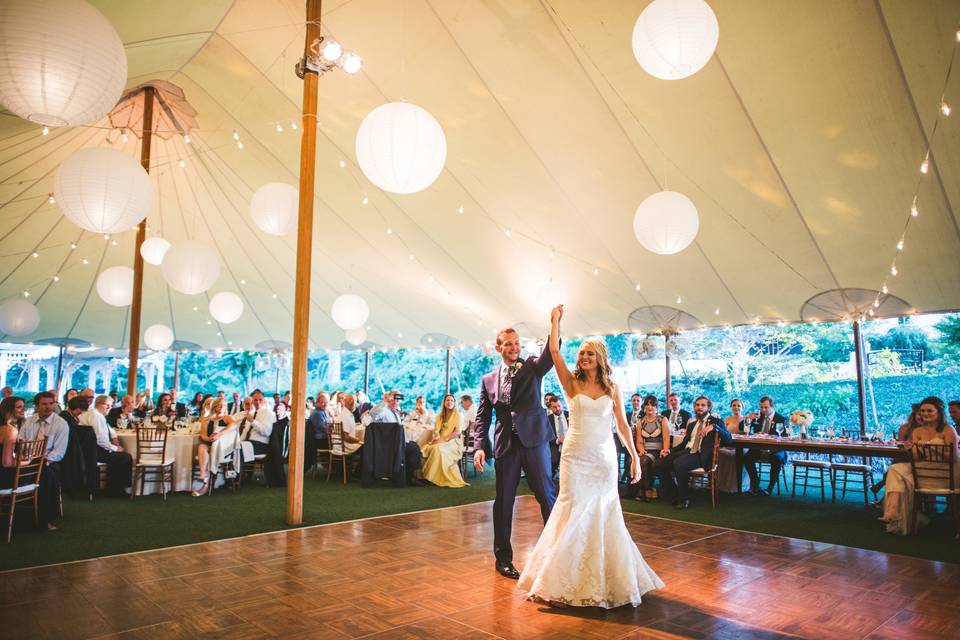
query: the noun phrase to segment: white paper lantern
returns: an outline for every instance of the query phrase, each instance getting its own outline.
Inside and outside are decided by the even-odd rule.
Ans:
[[[105,148],[85,148],[77,151],[64,161],[57,170],[54,181],[54,196],[64,215],[79,227],[95,233],[117,233],[129,230],[147,216],[153,200],[153,188],[148,175],[141,165],[121,151]]]
[[[39,312],[36,306],[26,300],[14,299],[0,305],[0,333],[13,337],[21,337],[33,333],[38,327],[40,320]]]
[[[143,258],[147,263],[157,266],[161,264],[166,253],[171,246],[170,242],[160,237],[152,237],[146,239],[141,246],[140,253]]]
[[[150,349],[158,351],[165,351],[171,346],[174,340],[174,335],[172,331],[168,326],[161,324],[155,324],[147,328],[144,333],[143,338],[144,342]]]
[[[699,228],[699,218],[697,210],[692,201],[682,194],[671,191],[662,191],[647,197],[636,210],[633,223],[634,232],[637,239],[644,247],[655,253],[665,255],[673,254],[683,250],[695,239]]]
[[[219,322],[225,324],[229,324],[234,322],[240,318],[244,309],[243,301],[238,294],[231,292],[220,292],[212,297],[209,304],[209,309],[211,316]]]
[[[654,0],[645,8],[636,21],[632,37],[633,55],[646,72],[657,78],[668,80],[682,79],[694,74],[706,65],[715,51],[719,37],[719,25],[715,14],[705,0]]]
[[[251,215],[255,223],[260,229],[269,234],[279,236],[287,235],[294,230],[298,216],[299,197],[297,189],[289,184],[275,182],[266,184],[257,189],[252,198],[250,207]]]
[[[369,309],[368,305],[364,299],[358,295],[354,294],[343,294],[334,300],[331,310],[331,316],[335,323],[341,328],[345,330],[355,329],[364,325],[369,317]]]
[[[111,24],[99,11],[83,0],[4,0],[0,5],[0,103],[18,116],[50,126],[73,126],[91,124],[105,116],[118,102],[127,80],[127,60],[122,42]]]
[[[96,287],[98,294],[103,301],[112,306],[128,306],[132,303],[134,274],[131,268],[124,266],[115,266],[104,270],[98,277],[96,281]]]
[[[173,244],[167,252],[161,265],[161,272],[169,286],[182,293],[192,295],[202,293],[215,284],[220,274],[220,267],[217,251],[214,247],[195,240],[185,240]]]
[[[367,332],[365,326],[361,326],[346,331],[345,334],[346,340],[350,345],[358,346],[364,343],[367,338]]]
[[[400,194],[414,193],[429,187],[442,171],[446,156],[446,140],[442,128],[431,114],[419,106],[402,102],[395,102],[382,105],[368,114],[360,125],[356,141],[356,154],[359,165],[368,179],[384,191]]]

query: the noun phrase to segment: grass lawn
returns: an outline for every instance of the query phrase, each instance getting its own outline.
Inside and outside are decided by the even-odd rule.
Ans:
[[[285,492],[248,483],[238,492],[220,490],[211,497],[195,498],[183,493],[170,495],[165,504],[159,495],[130,500],[105,498],[94,501],[64,499],[65,518],[58,522],[59,531],[42,534],[29,529],[15,530],[13,544],[0,546],[0,569],[11,569],[198,542],[285,529]],[[719,508],[713,512],[705,495],[696,495],[693,508],[678,512],[668,504],[622,501],[625,511],[744,530],[814,540],[950,562],[960,562],[960,543],[954,540],[946,518],[939,518],[918,536],[906,538],[886,534],[876,518],[878,514],[855,501],[821,505],[819,501],[772,497],[765,498],[721,494]],[[489,470],[480,478],[468,478],[471,486],[461,489],[447,489],[430,486],[399,489],[387,486],[364,489],[357,483],[343,484],[307,479],[304,488],[304,525],[314,525],[493,500],[495,491],[493,471]],[[521,493],[528,492],[522,483]]]

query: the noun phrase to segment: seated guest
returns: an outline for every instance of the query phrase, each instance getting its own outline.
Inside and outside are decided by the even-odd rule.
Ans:
[[[742,481],[742,469],[738,468],[736,451],[731,448],[722,448],[719,453],[717,475],[718,490],[730,493],[737,492]],[[724,425],[730,434],[748,434],[749,420],[743,413],[744,405],[741,399],[735,397],[730,403],[731,415],[724,418]]]
[[[356,396],[356,403],[357,405],[356,414],[361,415],[370,410],[373,406],[369,398],[365,392],[361,391],[357,391]]]
[[[890,465],[886,475],[886,491],[883,501],[883,514],[880,520],[885,523],[887,532],[899,535],[911,535],[927,522],[926,516],[920,513],[913,517],[914,507],[914,481],[911,462],[900,462]],[[954,476],[960,478],[960,451],[957,432],[947,423],[943,404],[939,398],[929,397],[921,401],[917,415],[917,426],[909,435],[910,439],[905,442],[906,449],[912,453],[917,444],[950,445],[954,448]],[[931,481],[927,481],[929,488],[947,488],[945,483],[939,487]]]
[[[0,392],[0,398],[5,399],[13,396],[13,389],[9,386],[4,386]]]
[[[322,391],[317,394],[314,408],[308,419],[308,429],[312,431],[315,445],[315,449],[325,449],[329,448],[328,436],[327,435],[331,421],[327,411],[329,401],[329,397],[325,391]]]
[[[209,414],[201,418],[198,434],[199,439],[197,456],[200,479],[203,485],[201,489],[191,492],[194,497],[205,495],[209,490],[209,473],[211,469],[210,450],[213,444],[225,434],[235,429],[237,425],[233,417],[226,413],[227,404],[224,398],[215,398],[211,401]]]
[[[960,400],[951,400],[948,404],[949,415],[954,427],[954,429],[960,431]]]
[[[66,410],[68,406],[71,399],[79,395],[78,390],[74,388],[70,388],[64,393],[62,405],[63,409],[61,410]]]
[[[18,431],[22,429],[25,418],[25,399],[14,396],[6,396],[0,402],[0,424],[12,424]]]
[[[232,398],[228,406],[227,412],[232,415],[239,413],[243,410],[242,407],[242,399],[240,393],[236,391],[232,393]]]
[[[559,398],[554,395],[550,400],[547,407],[548,411],[548,418],[553,430],[553,439],[549,442],[551,453],[551,464],[552,472],[551,477],[556,478],[559,471],[559,467],[562,445],[566,435],[568,427],[567,417],[562,408]]]
[[[460,402],[462,417],[462,422],[466,436],[472,440],[474,427],[476,422],[477,407],[469,394],[465,394],[460,397]]]
[[[109,393],[109,397],[111,401],[111,408],[117,407],[120,404],[118,391],[112,389]]]
[[[681,408],[681,399],[678,393],[670,393],[667,400],[668,410],[662,414],[666,417],[670,426],[671,433],[675,433],[684,427],[689,421],[691,416],[687,410]]]
[[[274,410],[275,421],[272,427],[269,439],[269,452],[266,460],[265,469],[266,482],[268,487],[286,487],[286,473],[285,464],[288,458],[289,442],[289,417],[287,405],[281,400],[275,405]]]
[[[121,403],[119,407],[112,408],[107,414],[106,419],[111,428],[118,429],[118,423],[122,418],[125,424],[128,425],[137,418],[134,412],[135,405],[133,396],[125,395],[121,399]]]
[[[14,421],[8,422],[3,420],[0,424],[0,489],[8,489],[12,488],[15,477],[15,469],[16,461],[15,454],[19,431]]]
[[[630,401],[630,405],[626,412],[627,421],[631,428],[631,431],[635,433],[635,425],[644,415],[642,404],[642,396],[638,393],[632,393]]]
[[[175,418],[185,418],[187,414],[187,408],[185,404],[177,401],[177,395],[178,393],[176,389],[172,389],[168,392],[171,397],[171,403],[175,410]]]
[[[148,413],[154,409],[153,404],[148,393],[143,391],[137,393],[134,402],[134,406],[133,413],[136,418],[140,420],[144,419]]]
[[[731,434],[744,434],[748,433],[748,429],[749,421],[747,417],[743,415],[743,404],[742,400],[738,398],[734,398],[730,403],[731,415],[724,418],[724,425]]]
[[[273,393],[273,406],[275,412],[277,406],[282,400],[281,396],[279,393],[275,393],[274,395]]]
[[[351,394],[340,394],[341,410],[335,421],[342,423],[342,435],[344,451],[348,454],[352,454],[361,448],[362,444],[362,440],[359,436],[356,422],[353,415],[353,411],[355,407],[355,397]]]
[[[744,458],[745,465],[750,479],[750,492],[755,495],[769,495],[776,484],[781,469],[787,458],[786,451],[774,451],[757,448],[749,448]],[[775,411],[773,398],[765,396],[760,399],[759,406],[759,414],[749,414],[752,418],[749,424],[749,432],[756,434],[768,434],[789,433],[787,418]],[[756,462],[767,462],[771,465],[768,485],[765,490],[759,487],[760,481]]]
[[[415,398],[415,408],[411,410],[407,417],[407,422],[416,422],[425,425],[433,425],[435,420],[435,416],[432,410],[426,407],[425,403],[425,399],[422,395]]]
[[[712,402],[703,395],[695,400],[694,406],[695,416],[686,424],[686,432],[682,441],[676,446],[662,449],[657,467],[664,499],[675,491],[676,497],[673,503],[679,509],[689,508],[690,501],[689,472],[697,468],[710,469],[713,450],[716,446],[729,445],[732,441],[731,436],[719,419],[711,415]]]
[[[204,394],[198,391],[195,395],[193,399],[189,404],[188,411],[193,415],[199,415],[202,409],[203,403],[205,399]]]
[[[133,462],[131,455],[123,450],[116,436],[106,422],[106,416],[111,407],[111,400],[109,396],[102,395],[96,397],[93,407],[81,416],[81,423],[93,428],[97,439],[97,461],[107,463],[107,490],[109,495],[118,496],[125,496],[125,490],[131,486],[132,466]]]
[[[154,417],[161,417],[169,423],[171,423],[177,419],[185,416],[179,416],[176,405],[174,403],[174,396],[170,393],[162,393],[158,398],[156,408],[153,414]]]
[[[639,413],[639,419],[634,423],[635,430],[635,447],[638,453],[641,471],[641,478],[640,483],[631,486],[627,493],[629,498],[632,494],[638,501],[649,502],[648,493],[653,487],[654,469],[664,448],[669,448],[670,429],[668,419],[659,413],[659,400],[652,394],[643,398],[641,410],[633,412],[635,417]]]
[[[439,486],[457,488],[466,486],[460,471],[460,464],[463,454],[462,422],[460,414],[456,407],[456,400],[453,394],[446,394],[443,400],[441,411],[436,417],[433,440],[422,447],[423,461],[423,475],[425,480]]]
[[[244,424],[241,430],[241,439],[250,441],[255,455],[270,455],[270,438],[276,418],[275,414],[266,406],[267,402],[261,390],[255,389],[251,395],[251,403],[242,420]]]
[[[66,422],[54,412],[55,396],[50,392],[39,392],[34,399],[35,413],[25,420],[19,431],[19,439],[31,441],[46,438],[46,465],[41,475],[39,498],[40,502],[40,518],[42,523],[46,523],[49,529],[55,529],[51,521],[59,517],[60,481],[60,464],[65,456],[69,440],[69,428]]]

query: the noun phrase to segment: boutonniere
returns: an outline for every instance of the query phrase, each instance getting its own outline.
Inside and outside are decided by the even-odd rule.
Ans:
[[[518,360],[511,364],[508,370],[514,375],[520,370],[523,364],[522,361]]]

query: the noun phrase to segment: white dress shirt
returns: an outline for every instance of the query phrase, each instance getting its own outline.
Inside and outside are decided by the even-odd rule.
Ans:
[[[353,414],[344,406],[338,416],[337,421],[342,423],[342,433],[357,439],[357,426]],[[361,447],[361,443],[354,443],[343,441],[343,448],[347,454],[352,453]]]
[[[46,450],[47,461],[59,462],[63,459],[68,445],[69,435],[69,428],[66,422],[58,414],[51,414],[44,421],[36,414],[27,417],[17,439],[30,441],[39,439],[43,437],[47,437]]]
[[[106,421],[105,416],[95,409],[91,409],[81,415],[80,424],[92,427],[95,433],[98,446],[107,451],[120,451],[121,447],[113,444],[112,440],[115,436],[115,434]]]
[[[476,423],[478,407],[478,403],[472,403],[468,409],[462,411],[462,423],[464,427],[463,431],[472,434]]]
[[[554,418],[554,425],[556,430],[558,442],[558,446],[562,447],[562,442],[559,441],[565,437],[568,427],[567,419],[562,410],[560,414],[552,414]]]
[[[269,440],[276,418],[275,413],[266,407],[261,407],[256,413],[252,421],[248,422],[251,428],[249,434],[250,441],[257,441],[265,444],[269,444]]]

